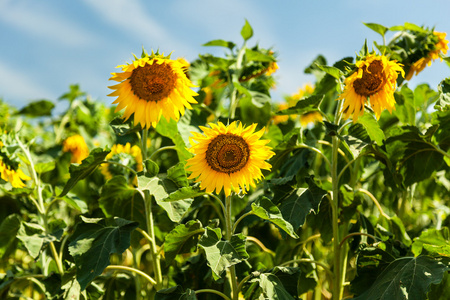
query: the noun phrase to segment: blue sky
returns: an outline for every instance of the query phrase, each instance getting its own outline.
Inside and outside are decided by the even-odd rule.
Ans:
[[[68,90],[68,85],[76,83],[93,98],[108,104],[113,101],[113,97],[107,97],[110,73],[116,71],[115,66],[131,60],[133,52],[139,56],[143,45],[149,52],[152,48],[167,53],[173,51],[173,57],[183,57],[190,61],[194,60],[198,55],[207,52],[221,55],[225,51],[219,48],[203,47],[202,44],[214,39],[229,40],[241,44],[240,30],[247,18],[254,30],[254,37],[249,41],[249,45],[259,44],[265,48],[273,47],[278,54],[280,68],[276,74],[278,83],[273,95],[275,101],[282,99],[283,95],[295,93],[303,84],[314,81],[314,77],[302,72],[318,54],[324,55],[330,64],[346,56],[352,56],[359,51],[365,40],[381,42],[381,37],[361,23],[378,23],[388,27],[409,22],[419,25],[435,26],[437,31],[450,32],[450,1],[384,0],[333,0],[270,0],[174,0],[162,1],[140,0],[85,0],[73,1],[51,0],[0,0],[0,98],[18,108],[33,100],[46,99],[57,102],[57,98]],[[427,81],[434,89],[442,79],[450,76],[450,68],[443,62],[436,61],[410,82],[411,86]]]

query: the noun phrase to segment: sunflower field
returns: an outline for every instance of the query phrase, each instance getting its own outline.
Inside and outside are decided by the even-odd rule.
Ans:
[[[206,52],[191,62],[149,48],[111,73],[110,105],[95,101],[75,84],[57,100],[67,103],[67,108],[61,113],[54,113],[55,102],[47,100],[33,101],[20,110],[0,101],[0,299],[250,299],[273,299],[444,300],[450,298],[450,77],[443,79],[437,87],[424,84],[410,87],[407,82],[433,63],[450,63],[446,33],[408,23],[390,28],[370,22],[364,25],[379,34],[379,41],[370,46],[362,40],[360,49],[336,62],[329,62],[321,54],[303,71],[315,77],[315,82],[301,87],[297,94],[284,97],[283,101],[271,98],[271,91],[276,87],[277,49],[265,49],[252,41],[253,29],[247,20],[242,28],[240,41],[213,40],[204,44]],[[208,46],[223,50],[223,55],[207,54]]]

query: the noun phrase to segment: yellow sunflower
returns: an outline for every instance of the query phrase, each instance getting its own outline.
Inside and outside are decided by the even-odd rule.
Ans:
[[[63,142],[63,152],[70,152],[71,154],[71,163],[76,163],[80,164],[89,154],[89,150],[83,137],[82,136],[77,134],[69,137]]]
[[[414,74],[417,75],[427,66],[431,66],[433,60],[440,58],[441,62],[442,60],[441,54],[444,55],[446,54],[448,49],[449,49],[448,45],[449,41],[445,39],[446,37],[446,33],[438,32],[433,32],[434,35],[438,37],[438,41],[435,46],[435,49],[429,52],[427,56],[421,58],[417,61],[413,63],[408,72],[405,78],[406,80],[410,80]]]
[[[0,154],[0,175],[1,179],[11,183],[12,187],[17,188],[22,188],[26,186],[24,182],[21,180],[28,180],[32,179],[29,176],[25,175],[21,169],[19,169],[19,165],[17,163],[17,167],[14,167],[13,163],[9,163],[9,159]],[[0,141],[0,148],[4,145],[2,141]]]
[[[272,120],[274,124],[278,124],[287,122],[292,115],[274,115],[272,118]],[[289,105],[286,103],[282,103],[278,105],[277,110],[279,111],[284,110],[289,108]]]
[[[131,146],[129,142],[126,145],[118,144],[113,145],[110,153],[106,156],[105,160],[119,163],[129,167],[133,169],[137,172],[143,171],[142,160],[142,155],[141,150],[137,145]],[[126,169],[116,164],[110,163],[103,163],[100,168],[101,172],[107,180],[111,179],[115,175],[128,175]]]
[[[265,161],[274,155],[270,147],[266,146],[269,140],[259,140],[263,134],[265,129],[255,132],[257,124],[253,124],[244,128],[241,123],[234,122],[227,126],[220,122],[217,124],[209,123],[211,128],[200,126],[204,134],[193,132],[190,138],[190,142],[192,146],[189,150],[196,155],[187,161],[186,169],[192,172],[189,178],[201,183],[200,188],[205,189],[208,194],[215,190],[218,195],[223,188],[226,196],[230,195],[233,189],[237,194],[241,188],[244,193],[249,190],[250,186],[255,187],[255,180],[258,181],[263,177],[261,169],[271,170],[271,165]]]
[[[321,122],[323,119],[323,117],[321,113],[316,111],[312,111],[314,112],[309,112],[304,114],[300,116],[300,122],[303,127],[305,127],[310,123],[314,123]]]
[[[301,88],[299,88],[298,92],[290,97],[289,100],[291,102],[296,102],[300,99],[311,96],[314,91],[315,87],[312,85],[308,83]],[[289,103],[294,105],[296,103]]]
[[[364,112],[364,106],[368,99],[377,119],[379,119],[382,111],[386,109],[391,113],[395,106],[394,92],[399,71],[404,78],[404,72],[400,64],[395,61],[389,61],[385,55],[379,56],[371,54],[356,63],[356,70],[350,76],[345,79],[345,89],[338,99],[339,100],[345,99],[343,105],[344,118],[349,118],[352,114],[354,123]]]
[[[140,123],[143,128],[155,127],[162,115],[167,120],[171,119],[178,120],[180,116],[184,114],[185,108],[192,109],[191,103],[197,103],[193,97],[198,94],[190,89],[193,85],[184,72],[187,67],[185,61],[179,60],[173,60],[161,55],[156,55],[152,53],[152,55],[137,59],[137,58],[130,64],[117,66],[124,72],[117,73],[113,73],[110,79],[121,83],[108,88],[116,90],[107,96],[118,96],[118,98],[112,104],[118,104],[115,110],[117,112],[125,108],[124,117],[127,120],[133,113],[135,124]]]

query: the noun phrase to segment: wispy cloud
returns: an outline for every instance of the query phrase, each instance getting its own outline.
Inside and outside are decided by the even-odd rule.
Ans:
[[[24,72],[12,67],[3,61],[0,61],[0,81],[2,84],[2,89],[0,92],[0,96],[9,103],[13,103],[17,107],[26,104],[30,100],[45,98],[54,99],[55,97],[54,93],[43,87],[38,84]]]
[[[94,10],[99,17],[113,26],[120,29],[128,35],[133,37],[142,43],[150,40],[155,50],[160,46],[164,46],[164,50],[175,49],[182,49],[183,53],[190,52],[194,52],[190,46],[181,43],[176,39],[176,34],[170,31],[164,26],[158,23],[148,12],[148,6],[143,5],[141,1],[135,0],[121,1],[123,0],[84,0],[84,2]]]
[[[9,0],[0,1],[0,23],[5,23],[10,26],[23,31],[35,37],[43,38],[45,40],[49,40],[69,46],[82,46],[91,45],[96,39],[93,35],[79,26],[60,16],[47,5],[40,1],[36,2],[31,1]]]

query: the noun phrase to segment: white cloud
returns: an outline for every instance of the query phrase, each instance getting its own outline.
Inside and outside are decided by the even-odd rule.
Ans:
[[[2,89],[0,93],[0,96],[5,102],[10,103],[17,107],[23,105],[30,100],[40,99],[42,98],[55,99],[55,94],[38,84],[24,72],[12,67],[1,61],[0,62],[0,81],[2,84]]]
[[[93,43],[96,39],[92,34],[67,20],[57,16],[57,13],[48,6],[44,6],[40,0],[35,2],[15,0],[16,1],[0,1],[0,22],[6,23],[10,26],[17,28],[33,36],[42,38],[70,46],[85,46]]]
[[[138,0],[130,0],[126,1],[118,0],[84,0],[84,2],[94,10],[100,17],[111,25],[122,30],[128,35],[138,39],[140,43],[151,41],[153,49],[157,50],[160,45],[162,51],[171,51],[168,49],[179,49],[184,51],[180,53],[193,52],[195,51],[188,45],[181,44],[177,39],[175,34],[167,30],[167,28],[158,23],[148,12],[148,7],[144,5]]]

